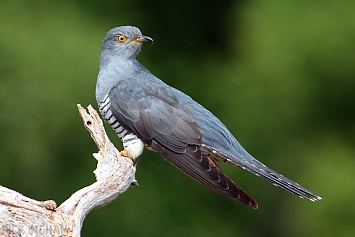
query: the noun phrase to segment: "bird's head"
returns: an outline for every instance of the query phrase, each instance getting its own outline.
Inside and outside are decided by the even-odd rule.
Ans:
[[[147,36],[144,36],[137,27],[129,26],[121,26],[112,29],[107,33],[103,41],[102,46],[102,53],[108,55],[114,55],[126,58],[133,58],[139,53],[142,46],[142,43],[148,41],[153,42],[153,39]]]

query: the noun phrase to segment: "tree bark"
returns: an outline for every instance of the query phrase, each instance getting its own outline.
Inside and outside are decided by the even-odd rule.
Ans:
[[[93,154],[98,162],[96,170],[94,172],[97,181],[89,186],[82,188],[73,194],[57,208],[55,202],[51,200],[45,201],[37,201],[29,198],[17,192],[4,187],[0,185],[0,237],[17,236],[71,236],[76,237],[80,235],[82,224],[86,216],[91,210],[96,209],[108,204],[124,192],[132,185],[137,185],[135,178],[136,169],[131,159],[120,155],[120,153],[110,141],[105,132],[102,121],[99,115],[91,106],[88,107],[89,115],[81,105],[77,105],[85,127],[89,131],[100,152]]]

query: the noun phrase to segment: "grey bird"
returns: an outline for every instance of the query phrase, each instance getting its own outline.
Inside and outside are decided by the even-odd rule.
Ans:
[[[172,164],[192,178],[214,190],[253,208],[258,208],[257,203],[244,191],[225,175],[221,169],[217,166],[216,162],[222,162],[238,166],[300,197],[314,201],[322,199],[318,195],[276,172],[257,160],[246,151],[218,118],[186,94],[166,84],[155,76],[135,59],[142,47],[142,43],[148,41],[153,42],[152,38],[143,35],[138,28],[130,26],[122,26],[111,29],[104,38],[102,45],[102,52],[100,58],[100,70],[98,76],[96,90],[96,97],[100,112],[122,141],[124,149],[121,154],[136,160],[142,153],[145,147],[158,153]]]

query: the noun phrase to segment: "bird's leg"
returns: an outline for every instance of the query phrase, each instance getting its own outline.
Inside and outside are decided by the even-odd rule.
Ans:
[[[126,150],[122,150],[121,152],[120,150],[120,154],[123,156],[128,157],[130,158],[133,159],[130,157],[129,156]]]
[[[133,166],[137,166],[136,165],[138,161],[138,158],[140,157],[135,158],[131,157],[127,152],[126,150],[122,150],[121,152],[120,150],[120,155],[123,156],[124,156],[131,159],[133,162]]]
[[[144,142],[135,135],[133,134],[128,134],[122,138],[123,146],[124,148],[125,149],[120,152],[121,155],[129,158],[132,160],[134,165],[136,165],[138,158],[142,153],[144,148]]]

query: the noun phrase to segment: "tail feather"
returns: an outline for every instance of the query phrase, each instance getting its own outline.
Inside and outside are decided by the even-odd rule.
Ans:
[[[300,197],[301,198],[305,198],[314,201],[321,200],[322,198],[311,191],[271,169],[248,154],[251,157],[245,158],[235,158],[230,155],[226,155],[219,152],[215,150],[212,150],[213,157],[209,156],[216,160],[236,165],[268,181],[274,185],[282,188]]]
[[[295,182],[289,179],[269,168],[263,165],[262,163],[255,165],[256,162],[254,160],[251,166],[243,166],[241,167],[245,169],[259,177],[260,177],[268,181],[274,185],[282,188],[300,197],[301,198],[305,198],[310,200],[313,201],[321,200],[322,198],[311,191],[307,189]]]

